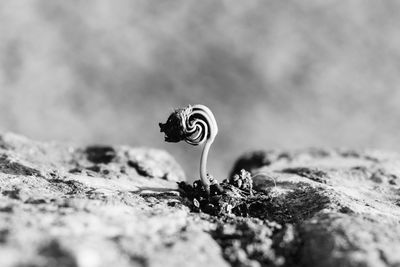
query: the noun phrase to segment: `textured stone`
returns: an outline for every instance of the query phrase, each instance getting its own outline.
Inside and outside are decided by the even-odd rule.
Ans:
[[[362,152],[342,150],[308,150],[295,152],[258,152],[254,155],[256,162],[265,162],[259,165],[251,164],[252,155],[248,154],[239,159],[233,169],[239,169],[248,166],[256,166],[251,169],[253,173],[258,175],[254,177],[254,187],[267,193],[270,198],[270,205],[266,206],[263,212],[258,211],[257,217],[288,225],[294,226],[295,241],[283,242],[293,250],[292,255],[287,255],[287,250],[282,252],[287,258],[289,265],[300,266],[400,266],[400,257],[398,253],[400,246],[400,189],[400,155],[393,153],[374,151],[366,151]]]
[[[223,214],[211,215],[189,210],[195,205],[178,192],[176,180],[184,180],[184,174],[179,166],[167,152],[152,149],[97,145],[85,147],[32,141],[12,134],[5,134],[0,137],[0,266],[164,266],[394,266],[399,266],[400,229],[399,225],[400,211],[400,158],[398,154],[378,151],[322,150],[318,149],[286,152],[262,151],[245,155],[236,162],[233,173],[246,167],[252,173],[255,196],[248,196],[242,217],[229,210]]]
[[[47,144],[35,142],[8,133],[1,137],[0,163],[0,266],[182,266],[217,265],[224,266],[225,262],[220,255],[220,249],[216,242],[195,223],[188,209],[181,202],[176,190],[176,183],[165,179],[184,179],[183,172],[167,152],[150,149],[133,149],[126,147],[102,147],[80,148],[55,144]],[[146,166],[146,176],[131,166],[131,161],[135,161],[140,166]],[[156,194],[158,189],[173,189],[160,194]]]

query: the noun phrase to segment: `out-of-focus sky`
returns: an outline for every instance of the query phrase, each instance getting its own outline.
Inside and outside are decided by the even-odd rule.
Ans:
[[[164,122],[173,108],[199,103],[207,105],[214,111],[220,130],[210,153],[209,171],[221,180],[227,175],[234,161],[241,153],[254,149],[325,147],[377,148],[395,150],[400,149],[400,1],[343,1],[335,0],[277,1],[255,0],[238,1],[182,0],[84,0],[29,0],[25,1],[1,0],[0,5],[0,130],[14,132],[39,140],[50,140],[80,143],[105,143],[155,147],[168,150],[182,164],[190,180],[198,176],[198,167],[201,150],[184,143],[165,144],[157,122]]]

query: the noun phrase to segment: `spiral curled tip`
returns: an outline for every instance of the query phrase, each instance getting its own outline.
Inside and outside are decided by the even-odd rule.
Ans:
[[[215,137],[218,131],[217,123],[213,114],[209,108],[203,105],[188,105],[188,107],[176,109],[169,117],[166,123],[159,123],[160,131],[165,133],[165,142],[178,142],[183,140],[192,145],[198,145],[203,143],[209,139],[213,140]]]

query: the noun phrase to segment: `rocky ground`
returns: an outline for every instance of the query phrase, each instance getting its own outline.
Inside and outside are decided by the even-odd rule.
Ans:
[[[400,266],[400,186],[400,155],[386,152],[312,149],[300,151],[258,151],[242,156],[234,165],[231,176],[245,169],[251,172],[254,191],[246,191],[236,183],[227,193],[217,196],[219,206],[211,212],[186,192],[179,189],[176,182],[186,180],[182,169],[168,153],[154,149],[117,146],[95,146],[81,147],[51,143],[38,143],[10,133],[0,136],[0,266],[81,266],[85,267],[108,266],[373,266]],[[239,201],[228,202],[234,191]]]

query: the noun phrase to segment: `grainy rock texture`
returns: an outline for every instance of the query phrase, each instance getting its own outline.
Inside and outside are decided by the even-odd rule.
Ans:
[[[108,266],[359,266],[400,266],[400,189],[400,158],[398,154],[373,151],[325,150],[308,150],[289,152],[259,151],[245,155],[238,160],[231,173],[236,173],[244,168],[252,172],[255,194],[247,197],[245,204],[240,211],[234,209],[215,215],[192,211],[193,203],[178,193],[176,181],[183,181],[185,177],[180,167],[166,152],[153,149],[106,146],[79,147],[49,143],[38,143],[10,133],[0,136],[0,266],[81,266],[85,267]]]

